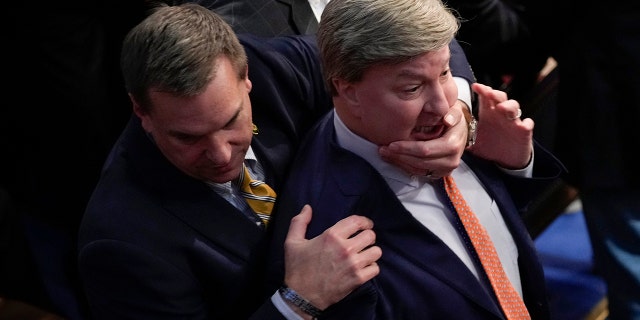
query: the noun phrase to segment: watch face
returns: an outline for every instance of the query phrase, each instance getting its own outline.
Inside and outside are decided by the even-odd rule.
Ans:
[[[472,118],[468,125],[468,136],[467,143],[466,147],[470,147],[474,145],[476,141],[476,137],[477,121],[475,118]]]

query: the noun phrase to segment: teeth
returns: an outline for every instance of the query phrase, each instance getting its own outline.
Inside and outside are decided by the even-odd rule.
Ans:
[[[419,127],[415,127],[413,131],[416,132],[429,133],[435,129],[435,126],[421,126]]]

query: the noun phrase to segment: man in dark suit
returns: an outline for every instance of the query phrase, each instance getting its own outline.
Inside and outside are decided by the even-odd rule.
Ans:
[[[560,80],[558,90],[558,120],[556,148],[559,158],[566,163],[568,170],[567,181],[578,189],[594,255],[595,268],[607,285],[607,294],[610,319],[640,320],[640,168],[635,150],[640,138],[637,121],[640,117],[640,6],[637,1],[613,0],[605,4],[595,1],[563,1],[550,3],[543,1],[538,4],[553,9],[539,12],[546,14],[538,19],[540,38],[548,39],[547,45],[555,45],[554,56],[557,60]]]
[[[277,36],[314,34],[317,30],[318,21],[308,0],[224,0],[220,1],[214,0],[194,0],[192,1],[173,1],[176,3],[183,3],[188,2],[197,3],[215,12],[223,17],[237,33],[249,33],[260,36]]]
[[[532,30],[533,20],[537,12],[533,9],[534,5],[527,5],[532,1],[520,0],[444,0],[444,2],[458,14],[461,21],[461,27],[456,37],[460,42],[473,68],[478,81],[507,92],[511,98],[518,100],[521,104],[529,98],[531,91],[539,80],[539,75],[549,56],[546,46],[542,43],[538,42]]]
[[[79,232],[79,269],[92,313],[96,319],[247,319],[277,319],[305,313],[297,306],[283,301],[279,292],[264,291],[264,261],[270,232],[241,197],[237,180],[244,165],[249,169],[251,176],[265,181],[278,192],[300,140],[314,121],[330,110],[331,103],[321,75],[315,37],[260,39],[248,35],[238,38],[220,16],[198,5],[159,8],[130,32],[124,41],[121,67],[135,113],[106,160],[101,178],[88,204]],[[314,239],[303,238],[312,209],[305,209],[293,222],[286,249],[290,258],[286,273],[289,287],[324,307],[338,301],[363,282],[378,274],[376,262],[381,253],[374,243],[371,221],[363,216],[352,216],[336,224]],[[422,174],[427,167],[443,175],[456,165],[466,141],[466,124],[462,119],[461,105],[450,116],[458,119],[439,143],[405,141],[416,150],[388,156]],[[466,60],[462,54],[455,59],[467,69]]]
[[[457,19],[437,0],[332,0],[325,9],[318,31],[318,40],[325,79],[333,96],[334,111],[324,116],[301,146],[279,199],[279,210],[274,222],[274,234],[270,267],[274,288],[282,281],[283,247],[289,219],[307,203],[314,208],[314,217],[307,229],[307,237],[313,237],[349,214],[360,214],[373,219],[376,243],[384,253],[379,260],[380,274],[357,289],[343,300],[325,309],[322,318],[333,319],[521,319],[549,319],[543,272],[532,241],[519,215],[527,204],[563,173],[563,166],[550,154],[532,142],[533,124],[532,119],[519,119],[519,104],[501,92],[476,83],[472,88],[479,96],[479,116],[483,122],[479,127],[478,145],[488,143],[503,151],[492,158],[500,167],[467,152],[452,174],[460,188],[462,195],[492,239],[479,248],[467,241],[475,231],[462,231],[456,220],[456,211],[442,188],[442,179],[412,175],[381,160],[376,148],[397,140],[427,140],[437,138],[442,134],[442,118],[455,102],[456,88],[451,78],[448,43],[457,31]],[[515,295],[524,303],[526,310],[518,318],[507,317],[509,307],[500,303],[485,274],[479,253],[490,246],[495,245],[501,266]],[[496,139],[486,136],[491,129]]]

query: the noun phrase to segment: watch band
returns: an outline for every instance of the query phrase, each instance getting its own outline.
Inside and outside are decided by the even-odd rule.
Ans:
[[[477,129],[477,121],[473,115],[471,115],[471,119],[468,123],[468,133],[466,147],[470,147],[474,145],[476,141]]]
[[[320,316],[323,311],[313,305],[307,300],[301,296],[295,291],[283,284],[278,290],[283,299],[289,302],[298,307],[306,313],[312,316],[314,319]]]
[[[476,119],[473,115],[468,108],[463,108],[463,111],[462,111],[468,126],[468,132],[467,139],[466,148],[470,147],[474,145],[476,141],[477,129],[477,124],[478,124]]]

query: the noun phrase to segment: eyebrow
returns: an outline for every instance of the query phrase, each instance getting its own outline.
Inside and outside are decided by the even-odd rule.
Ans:
[[[396,78],[421,78],[424,76],[420,73],[418,73],[411,70],[403,69],[397,74]],[[444,70],[451,70],[450,62],[451,60],[450,58],[445,61],[444,61],[441,66]]]
[[[424,77],[420,74],[409,70],[404,69],[403,68],[399,74],[397,74],[396,78],[421,78]]]
[[[223,127],[224,128],[228,127],[229,126],[234,122],[235,122],[237,118],[238,118],[240,113],[242,109],[242,105],[240,108],[238,108],[234,114],[229,120]]]
[[[202,133],[197,133],[181,131],[178,131],[170,129],[169,131],[168,129],[168,134],[172,136],[186,135],[191,136],[200,136],[201,134]],[[238,108],[236,111],[229,120],[222,127],[222,128],[226,128],[230,126],[235,121],[236,121],[239,116],[242,109],[243,108]]]

